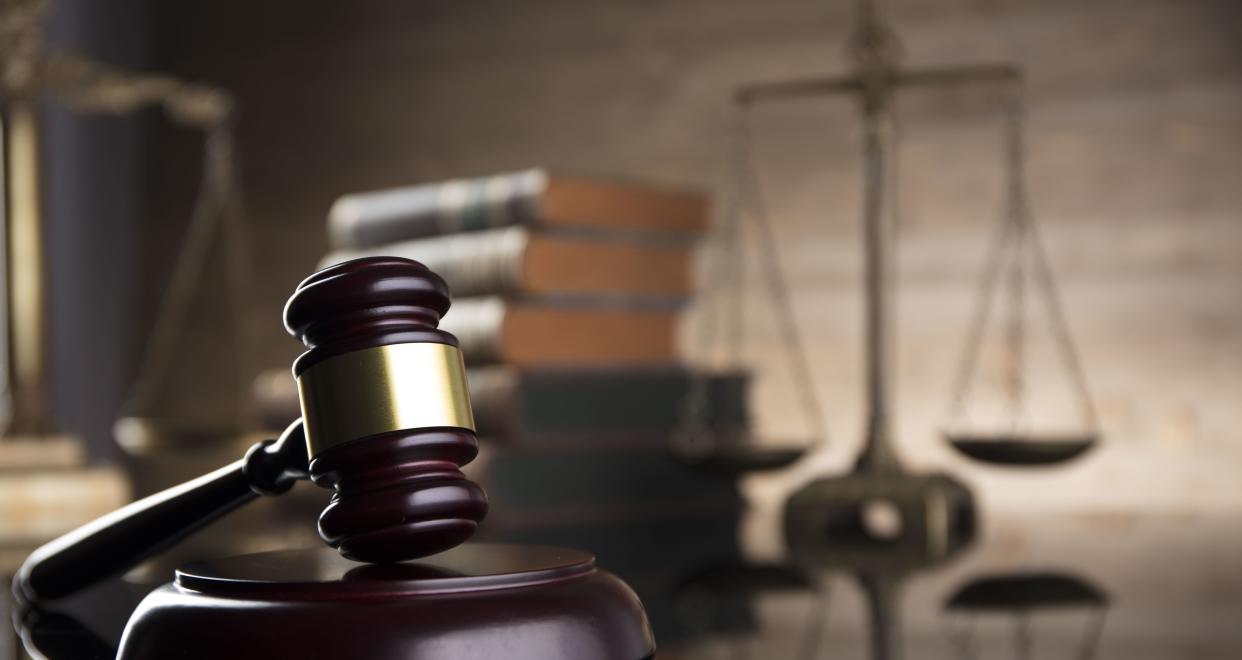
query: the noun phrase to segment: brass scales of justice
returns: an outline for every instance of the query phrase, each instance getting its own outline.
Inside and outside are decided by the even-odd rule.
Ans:
[[[894,270],[896,125],[895,100],[900,90],[995,84],[1008,92],[1005,140],[1005,204],[983,271],[976,306],[954,384],[943,438],[953,449],[971,460],[1000,467],[1054,466],[1084,455],[1099,442],[1098,424],[1085,378],[1030,209],[1025,182],[1025,147],[1023,131],[1022,70],[1013,64],[984,64],[937,68],[901,69],[901,48],[881,0],[860,0],[849,52],[856,69],[846,76],[749,84],[737,89],[733,99],[738,117],[734,193],[724,210],[721,230],[724,256],[710,284],[740,286],[740,269],[725,270],[740,263],[741,221],[750,218],[757,236],[765,286],[774,306],[799,403],[812,430],[823,441],[823,426],[802,339],[798,334],[758,179],[749,153],[745,119],[748,110],[761,103],[824,96],[847,96],[858,100],[863,136],[863,229],[866,344],[865,357],[867,416],[864,444],[849,474],[816,479],[791,496],[785,506],[785,534],[791,560],[796,564],[849,571],[857,578],[869,602],[872,658],[902,658],[898,605],[900,584],[908,574],[947,561],[970,543],[979,531],[973,494],[966,486],[947,474],[914,474],[904,468],[892,440],[891,374],[893,367],[892,295]],[[1084,431],[1066,434],[1035,433],[1027,426],[1025,413],[1026,291],[1032,283],[1051,320],[1052,334],[1079,406]],[[1009,305],[1005,336],[1004,392],[1010,420],[1007,429],[973,429],[964,421],[991,312],[1002,279]],[[683,437],[676,448],[694,462],[699,456],[737,455],[755,471],[789,465],[803,453],[761,449],[754,444],[715,436],[703,416],[703,391],[692,388],[687,398]],[[727,351],[740,352],[739,318],[736,313],[716,330],[710,316],[702,338],[707,347],[722,334]],[[875,530],[869,521],[876,507],[896,516],[897,529]],[[742,191],[751,195],[749,214],[740,209]]]

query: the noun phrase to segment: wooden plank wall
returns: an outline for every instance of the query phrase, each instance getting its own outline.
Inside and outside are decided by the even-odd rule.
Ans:
[[[297,351],[276,324],[281,301],[326,248],[321,223],[332,198],[347,191],[541,165],[723,190],[727,177],[727,95],[740,82],[844,71],[849,2],[656,1],[367,2],[192,2],[163,6],[160,21],[163,67],[227,84],[241,94],[241,157],[262,276],[253,291],[267,365],[282,364]],[[893,0],[907,63],[924,65],[1016,60],[1029,74],[1030,179],[1033,197],[1113,452],[1143,447],[1202,457],[1242,455],[1242,160],[1242,8],[1229,0],[989,1]],[[913,463],[961,465],[936,439],[989,230],[1001,202],[999,98],[986,92],[912,94],[902,99],[899,438]],[[774,213],[779,246],[821,393],[832,443],[824,464],[844,464],[861,429],[857,125],[848,103],[809,101],[764,108],[753,117],[755,151]],[[1064,385],[1037,333],[1031,381],[1034,417],[1072,425]],[[760,391],[762,425],[776,436],[801,434],[792,398],[774,371]],[[186,405],[228,399],[221,370],[199,358],[200,387],[170,397]],[[756,355],[774,355],[780,346],[758,289],[748,329]],[[154,248],[168,246],[176,185],[169,179],[155,206],[166,210]],[[199,316],[206,323],[220,308],[206,293]],[[188,346],[219,332],[205,326],[185,338]],[[150,268],[166,265],[168,257],[151,251]]]

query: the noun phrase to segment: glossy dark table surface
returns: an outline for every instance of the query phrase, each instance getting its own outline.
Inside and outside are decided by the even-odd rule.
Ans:
[[[975,543],[941,566],[900,575],[863,576],[844,567],[813,574],[809,588],[769,588],[750,595],[757,617],[754,629],[740,634],[718,636],[679,650],[675,657],[697,660],[875,658],[927,660],[979,658],[1141,660],[1221,660],[1242,658],[1242,515],[1225,508],[1212,512],[1148,514],[1084,513],[1016,517],[990,516]]]
[[[696,588],[687,589],[679,606],[692,629],[695,618],[733,600],[744,599],[754,612],[752,626],[726,633],[705,633],[692,640],[660,645],[660,659],[719,659],[906,658],[932,660],[956,658],[1087,658],[1141,660],[1230,660],[1242,657],[1242,516],[1224,509],[1215,512],[1150,514],[1078,513],[1067,515],[989,516],[979,537],[958,556],[941,565],[897,575],[859,575],[848,566],[803,571],[773,558],[758,558],[748,567],[706,567]],[[119,637],[126,616],[145,592],[143,587],[114,579],[69,604],[67,617],[44,617],[42,633],[49,657],[83,658],[104,657]]]

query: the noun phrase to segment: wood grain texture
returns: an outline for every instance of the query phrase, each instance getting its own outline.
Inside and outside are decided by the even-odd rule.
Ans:
[[[323,217],[338,194],[417,181],[509,171],[533,165],[694,185],[721,193],[727,178],[726,98],[742,82],[843,71],[849,2],[537,2],[382,4],[272,4],[258,10],[246,3],[181,2],[163,15],[165,69],[222,82],[240,93],[242,155],[258,247],[271,274],[253,292],[270,309],[283,301],[282,283],[308,269],[326,250]],[[1031,190],[1108,435],[1145,447],[1173,440],[1201,455],[1237,450],[1242,372],[1242,227],[1235,219],[1242,197],[1235,175],[1242,165],[1242,59],[1237,35],[1242,13],[1230,0],[1176,3],[1153,0],[1006,2],[902,0],[891,3],[910,65],[1015,60],[1028,72]],[[1001,201],[999,99],[986,91],[912,94],[900,100],[903,137],[898,440],[913,460],[954,461],[936,437],[986,240]],[[763,171],[780,251],[835,441],[844,446],[857,443],[860,369],[857,129],[851,104],[827,101],[767,107],[753,117],[757,161]],[[802,435],[784,372],[761,372],[756,411],[773,434]],[[778,340],[759,298],[747,331],[756,355],[771,352]],[[1036,408],[1057,416],[1060,374],[1035,372]],[[224,376],[203,377],[209,392],[227,392]],[[275,335],[263,339],[273,357],[289,351]],[[178,400],[200,405],[187,391]],[[186,346],[204,341],[192,331]]]

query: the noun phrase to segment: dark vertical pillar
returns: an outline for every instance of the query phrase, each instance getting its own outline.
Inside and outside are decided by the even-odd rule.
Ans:
[[[82,115],[70,111],[53,101],[46,101],[42,110],[44,157],[42,174],[48,287],[50,395],[54,417],[65,431],[81,436],[94,458],[115,454],[110,428],[131,375],[136,313],[135,276],[139,219],[143,209],[143,121],[137,116]],[[149,8],[147,0],[101,3],[88,0],[58,0],[53,3],[47,38],[49,49],[70,49],[116,65],[140,70],[146,68]]]

